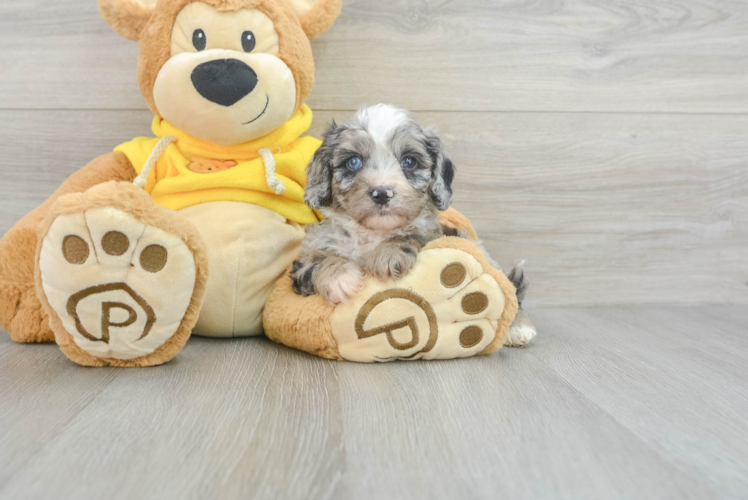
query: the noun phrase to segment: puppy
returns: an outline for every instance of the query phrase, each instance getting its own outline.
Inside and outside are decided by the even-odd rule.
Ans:
[[[403,110],[387,105],[379,105],[362,110],[340,127],[333,123],[309,166],[305,201],[310,207],[321,210],[326,218],[322,223],[308,227],[300,258],[295,264],[292,275],[295,292],[305,296],[317,293],[333,304],[339,304],[359,292],[366,273],[382,279],[403,277],[413,268],[420,249],[429,242],[446,234],[439,222],[438,213],[451,206],[454,165],[445,153],[441,141],[433,131],[422,128]]]
[[[438,213],[451,205],[455,168],[434,130],[421,128],[404,110],[386,105],[363,109],[341,126],[333,124],[325,135],[323,144],[309,164],[305,201],[311,208],[321,210],[326,218],[322,223],[308,227],[300,258],[293,266],[292,276],[295,293],[306,296],[317,293],[334,305],[342,303],[359,291],[367,274],[383,279],[404,277],[415,264],[419,250],[429,242],[446,235],[468,237],[457,230],[439,225]],[[511,328],[507,345],[524,346],[536,335],[536,329],[521,310]],[[516,287],[520,306],[527,288],[521,263],[508,276]]]

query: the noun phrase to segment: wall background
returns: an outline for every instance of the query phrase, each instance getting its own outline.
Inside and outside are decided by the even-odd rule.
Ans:
[[[332,118],[344,119],[363,103],[388,102],[411,109],[424,124],[437,125],[459,168],[454,206],[471,218],[493,256],[507,268],[523,258],[532,281],[531,304],[538,306],[662,303],[687,304],[710,303],[748,304],[748,2],[732,0],[461,0],[344,0],[344,12],[336,27],[313,43],[317,59],[317,85],[308,103],[316,111],[313,133],[319,136]],[[44,200],[66,177],[95,157],[136,136],[149,134],[151,117],[136,85],[137,44],[118,38],[99,17],[94,0],[2,0],[0,12],[0,234]]]

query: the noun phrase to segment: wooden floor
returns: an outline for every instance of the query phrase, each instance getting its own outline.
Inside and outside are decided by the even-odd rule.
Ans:
[[[740,499],[748,493],[748,309],[734,306],[697,308],[635,307],[536,310],[532,312],[542,334],[530,347],[466,361],[397,364],[374,366],[322,361],[261,339],[228,341],[192,339],[175,361],[163,367],[143,370],[88,369],[75,366],[54,346],[23,346],[0,338],[0,499],[38,498],[73,499],[104,497],[114,499],[248,498],[269,499],[524,499]]]
[[[95,370],[76,367],[54,346],[16,346],[0,331],[0,499],[189,498],[348,499],[746,499],[748,489],[748,0],[346,0],[337,26],[314,42],[318,81],[308,102],[316,113],[312,133],[319,136],[331,119],[344,119],[363,103],[390,102],[410,109],[423,124],[437,126],[457,166],[455,207],[469,216],[492,255],[505,267],[525,258],[532,283],[528,302],[541,334],[529,348],[466,361],[365,366],[322,361],[260,339],[228,341],[192,339],[177,359],[164,367],[141,370]],[[1,0],[0,9],[0,235],[49,196],[62,181],[93,158],[134,137],[150,134],[151,116],[136,84],[137,45],[118,37],[99,17],[94,0]]]

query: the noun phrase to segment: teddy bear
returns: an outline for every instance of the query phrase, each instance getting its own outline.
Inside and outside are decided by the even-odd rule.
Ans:
[[[306,166],[322,142],[307,135],[313,114],[305,103],[314,83],[314,62],[310,41],[330,28],[341,11],[341,0],[98,0],[101,16],[120,35],[141,44],[136,78],[153,115],[152,137],[141,137],[118,146],[73,174],[46,202],[23,218],[0,241],[0,324],[16,342],[56,342],[71,360],[83,366],[147,367],[173,360],[192,334],[218,338],[266,335],[275,341],[328,358],[363,362],[467,357],[491,352],[503,346],[518,308],[514,287],[470,240],[446,237],[423,248],[415,270],[401,282],[369,281],[359,297],[335,308],[318,297],[299,297],[292,292],[288,271],[299,252],[306,225],[318,222],[322,216],[305,205]],[[468,220],[451,208],[442,214],[442,222],[478,238]]]

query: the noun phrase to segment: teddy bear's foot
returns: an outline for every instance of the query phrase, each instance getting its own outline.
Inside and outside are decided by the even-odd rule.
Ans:
[[[408,276],[400,280],[383,283],[371,278],[358,296],[334,309],[331,320],[331,330],[341,356],[347,360],[361,362],[383,362],[397,360],[428,360],[462,358],[490,352],[501,347],[507,339],[508,328],[517,310],[514,288],[499,271],[493,269],[474,244],[458,238],[445,238],[430,245],[419,254],[417,265]]]
[[[204,293],[207,269],[204,259],[200,258],[202,242],[193,227],[174,212],[155,205],[148,194],[128,183],[111,182],[95,187],[84,193],[62,197],[55,205],[41,229],[38,256],[37,291],[50,316],[50,323],[58,343],[66,354],[77,363],[92,366],[151,366],[169,361],[181,350],[195,324]]]

